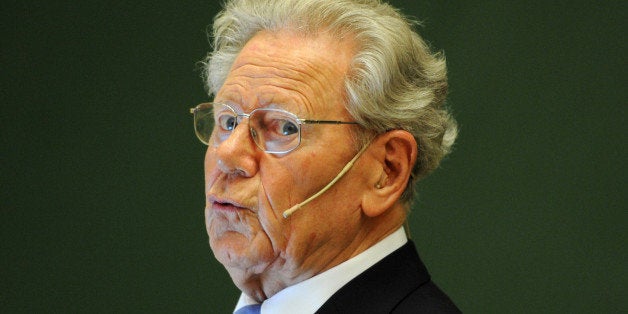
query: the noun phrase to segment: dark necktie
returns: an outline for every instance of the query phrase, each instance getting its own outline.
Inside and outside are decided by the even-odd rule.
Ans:
[[[248,305],[241,308],[237,310],[234,314],[260,314],[261,308],[261,304],[254,304],[252,305]]]

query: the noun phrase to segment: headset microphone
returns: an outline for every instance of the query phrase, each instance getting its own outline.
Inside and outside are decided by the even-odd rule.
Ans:
[[[283,212],[283,217],[287,218],[302,207],[321,195],[329,189],[347,173],[351,169],[353,165],[369,145],[365,145],[344,167],[338,174],[335,178],[319,191],[305,200],[293,206],[287,210]]]

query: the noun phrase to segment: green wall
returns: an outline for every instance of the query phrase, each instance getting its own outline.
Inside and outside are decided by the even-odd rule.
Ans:
[[[195,64],[210,49],[204,31],[219,7],[213,1],[8,1],[1,6],[0,167],[0,313],[72,312],[228,313],[234,306],[238,293],[208,247],[203,220],[202,145],[194,138],[188,108],[207,99]],[[626,4],[619,1],[594,2],[576,1],[392,1],[407,13],[424,21],[422,32],[434,47],[445,50],[450,67],[451,105],[462,129],[455,151],[435,174],[420,184],[420,198],[411,217],[412,234],[434,278],[467,313],[539,312],[544,313],[613,313],[626,309],[626,126]]]

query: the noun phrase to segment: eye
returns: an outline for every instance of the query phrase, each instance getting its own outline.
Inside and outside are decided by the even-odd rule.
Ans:
[[[280,123],[281,130],[281,134],[286,136],[298,133],[298,126],[294,123],[288,120],[282,120]]]
[[[230,114],[221,114],[218,118],[217,124],[222,130],[229,131],[233,131],[233,130],[237,125],[237,117]]]

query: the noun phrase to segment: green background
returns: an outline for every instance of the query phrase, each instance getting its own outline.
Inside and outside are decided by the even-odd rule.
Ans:
[[[194,137],[188,108],[207,99],[196,64],[210,48],[204,31],[219,8],[217,2],[207,1],[4,1],[1,6],[0,169],[0,313],[65,312],[228,313],[239,295],[223,268],[215,261],[208,246],[203,221],[203,147]],[[435,280],[466,313],[528,312],[533,313],[609,313],[625,311],[627,305],[626,246],[626,19],[627,5],[621,1],[490,1],[392,1],[406,13],[425,21],[421,33],[448,57],[451,91],[449,102],[462,129],[454,152],[433,176],[420,183],[420,198],[411,217],[412,234]]]

